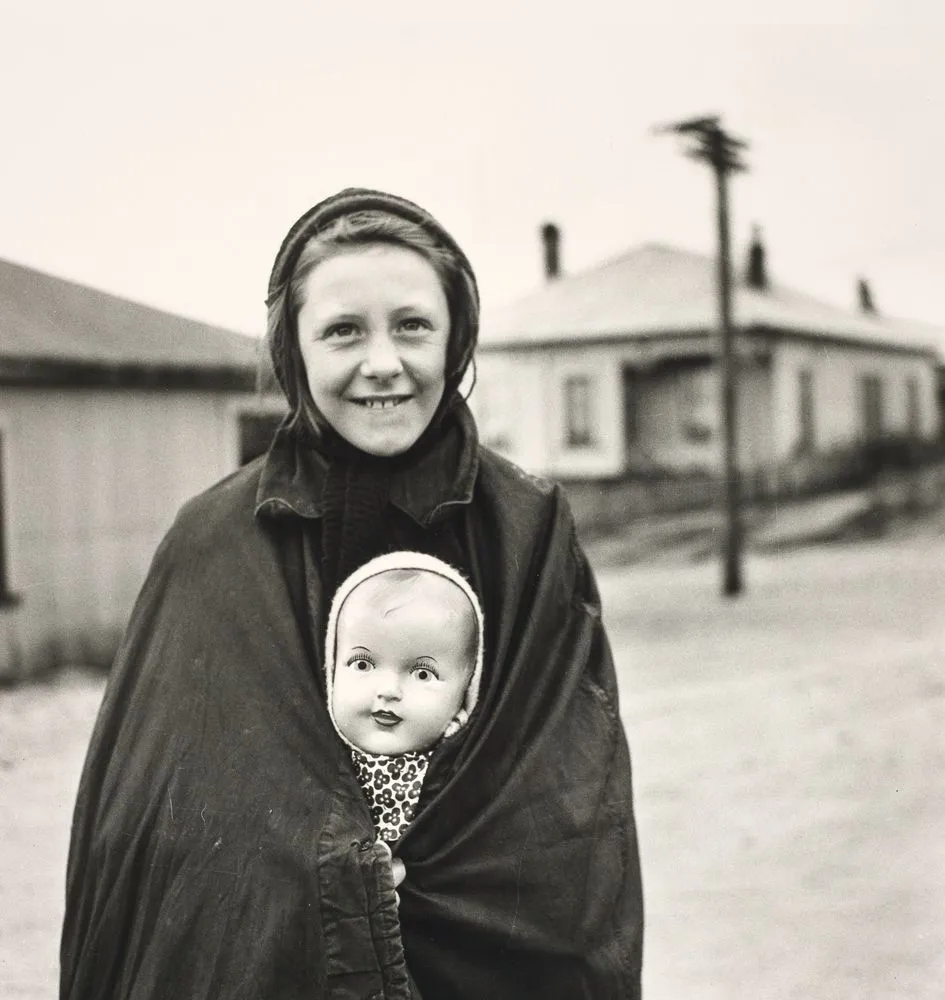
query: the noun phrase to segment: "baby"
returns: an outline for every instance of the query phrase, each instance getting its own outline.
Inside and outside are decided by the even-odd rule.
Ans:
[[[455,569],[437,558],[418,553],[402,551],[380,556],[361,567],[342,583],[334,597],[328,621],[325,664],[329,713],[337,731],[348,746],[380,840],[390,844],[400,839],[414,816],[433,747],[465,726],[477,701],[482,670],[483,618],[478,599],[465,579]]]

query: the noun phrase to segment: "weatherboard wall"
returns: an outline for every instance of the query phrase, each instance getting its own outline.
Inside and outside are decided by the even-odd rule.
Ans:
[[[54,390],[5,387],[0,398],[0,424],[4,437],[4,513],[7,589],[13,597],[0,608],[0,675],[33,672],[54,661],[100,660],[110,655],[117,634],[123,626],[157,544],[183,502],[237,466],[236,415],[242,399],[252,399],[251,393],[74,389]]]
[[[561,347],[545,351],[496,351],[479,356],[477,385],[471,401],[483,441],[534,473],[564,479],[613,478],[631,470],[720,471],[722,460],[719,373],[714,367],[696,362],[663,366],[654,363],[645,346],[632,342]],[[771,460],[773,446],[771,378],[765,359],[746,356],[740,369],[740,460],[747,468],[756,468]],[[588,441],[576,446],[568,440],[567,382],[576,377],[588,380],[593,432]],[[641,373],[630,389],[624,384],[624,372],[629,367]],[[633,420],[628,419],[628,409],[635,411]]]
[[[931,439],[938,433],[939,425],[935,365],[929,357],[917,353],[893,352],[858,346],[785,339],[780,339],[772,350],[772,387],[774,411],[775,459],[787,460],[798,452],[801,436],[801,408],[799,400],[799,386],[802,371],[810,373],[813,401],[814,451],[826,451],[851,445],[864,440],[865,434],[861,381],[866,377],[878,378],[882,386],[882,426],[885,433],[903,435],[910,433],[909,384],[911,379],[917,390],[919,435]]]

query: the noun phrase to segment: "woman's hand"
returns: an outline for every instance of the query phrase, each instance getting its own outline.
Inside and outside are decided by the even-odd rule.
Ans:
[[[385,841],[379,841],[378,843],[385,853],[391,864],[395,889],[395,898],[399,907],[400,898],[395,888],[402,883],[406,875],[406,871],[404,863],[401,859],[393,857],[390,847]]]

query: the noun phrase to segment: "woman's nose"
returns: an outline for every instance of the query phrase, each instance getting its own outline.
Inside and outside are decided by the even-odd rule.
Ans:
[[[402,371],[403,367],[396,344],[389,334],[385,332],[375,332],[370,335],[366,342],[366,352],[361,367],[361,372],[365,377],[380,379],[388,379],[394,377]]]

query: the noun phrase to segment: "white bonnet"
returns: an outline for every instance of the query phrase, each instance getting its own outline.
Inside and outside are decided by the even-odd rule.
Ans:
[[[327,626],[325,653],[325,666],[328,710],[333,724],[341,737],[350,746],[354,747],[341,732],[336,721],[332,702],[335,662],[337,622],[342,607],[346,599],[357,586],[371,578],[393,570],[415,570],[433,573],[451,581],[463,591],[472,606],[477,626],[476,656],[473,671],[467,686],[463,705],[443,735],[450,736],[467,723],[478,701],[483,662],[484,620],[479,600],[469,583],[458,570],[436,557],[412,551],[395,551],[372,559],[350,574],[339,586],[332,600]]]

